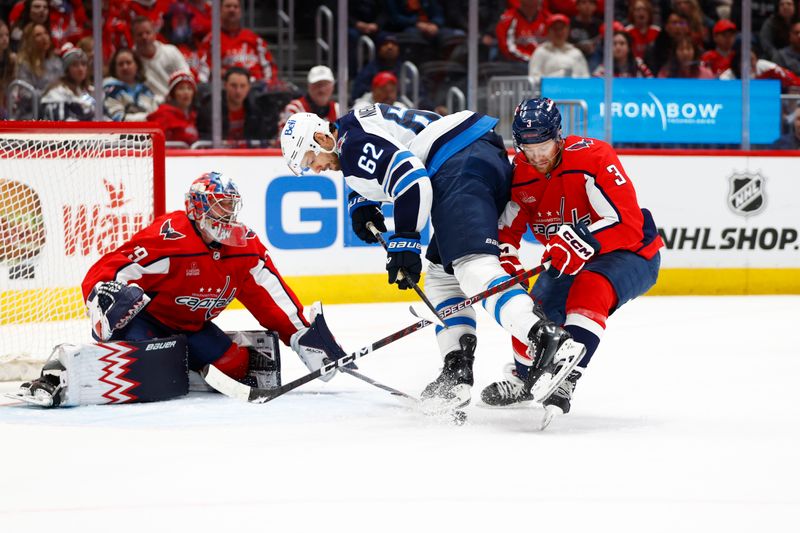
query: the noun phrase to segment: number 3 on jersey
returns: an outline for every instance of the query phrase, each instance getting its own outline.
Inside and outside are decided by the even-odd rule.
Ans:
[[[382,149],[378,151],[373,143],[366,143],[361,151],[366,155],[362,155],[358,160],[358,166],[373,175],[377,167],[377,161],[385,151]]]
[[[606,170],[610,173],[614,174],[616,176],[615,183],[618,185],[622,185],[626,183],[626,178],[624,177],[616,166],[613,164],[608,166]]]

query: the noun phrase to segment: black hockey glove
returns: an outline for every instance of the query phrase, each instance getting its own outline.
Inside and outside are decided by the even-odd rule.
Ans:
[[[387,250],[388,255],[386,268],[388,272],[388,280],[390,284],[397,284],[400,289],[405,290],[411,288],[411,286],[406,279],[410,279],[417,283],[420,279],[422,268],[421,253],[420,234],[416,232],[408,232],[406,233],[396,233],[389,238]],[[403,272],[402,279],[397,280],[401,268]]]
[[[383,215],[380,209],[380,203],[368,200],[353,192],[349,199],[348,206],[351,218],[352,228],[355,234],[363,241],[367,243],[377,243],[378,241],[375,236],[367,227],[367,222],[372,222],[379,231],[383,233],[387,231]]]
[[[94,336],[101,341],[106,341],[110,339],[113,332],[123,328],[148,304],[150,300],[141,287],[134,283],[125,284],[117,281],[110,281],[106,282],[99,282],[94,286],[87,299],[86,305],[89,311]]]

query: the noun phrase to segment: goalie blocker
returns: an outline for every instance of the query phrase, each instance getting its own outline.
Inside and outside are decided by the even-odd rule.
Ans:
[[[50,407],[164,401],[183,396],[189,393],[191,377],[198,374],[188,370],[188,357],[186,336],[176,336],[139,341],[117,341],[80,345],[64,344],[57,346],[44,366],[40,378],[22,385],[19,390],[8,397],[42,407]],[[242,381],[250,386],[271,389],[281,386],[279,343],[277,332],[259,330],[251,331],[226,332],[232,341],[249,352],[249,371]],[[192,385],[191,390],[199,389]]]

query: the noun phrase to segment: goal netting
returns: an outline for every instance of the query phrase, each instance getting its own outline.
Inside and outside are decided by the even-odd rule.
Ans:
[[[65,342],[77,343],[92,342],[80,285],[89,267],[103,255],[113,250],[163,212],[163,138],[157,130],[142,126],[118,124],[12,123],[0,124],[0,382],[35,377],[55,345]]]

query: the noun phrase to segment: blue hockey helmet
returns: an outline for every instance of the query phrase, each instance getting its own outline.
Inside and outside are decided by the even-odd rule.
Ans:
[[[512,125],[512,130],[514,143],[517,148],[523,144],[536,144],[561,137],[561,115],[554,101],[548,98],[534,98],[523,100],[516,108]]]

